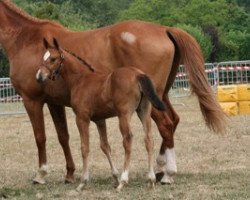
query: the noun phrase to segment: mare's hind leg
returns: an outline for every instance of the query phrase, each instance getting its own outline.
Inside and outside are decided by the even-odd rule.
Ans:
[[[166,105],[167,109],[167,113],[161,113],[154,109],[153,108],[152,117],[157,125],[161,135],[163,139],[161,147],[160,152],[157,158],[157,168],[158,173],[157,176],[157,180],[162,180],[160,181],[164,184],[173,182],[173,177],[177,172],[176,160],[175,156],[174,143],[174,133],[179,122],[179,117],[173,108],[169,100],[168,96],[164,96],[163,99]]]
[[[43,184],[45,184],[45,180],[44,178],[47,173],[47,169],[48,169],[47,165],[46,146],[45,147],[46,139],[45,133],[44,122],[43,107],[44,103],[40,101],[35,101],[30,99],[23,96],[23,102],[31,122],[33,129],[36,143],[38,150],[39,165],[39,169],[37,173],[35,178],[33,180],[34,183]]]
[[[118,171],[114,165],[111,156],[111,149],[108,141],[107,134],[106,121],[104,120],[99,121],[95,122],[97,126],[100,137],[100,146],[102,150],[106,156],[109,162],[111,169],[112,175],[114,179],[115,183],[116,188],[117,187],[119,183],[118,178]]]
[[[150,183],[151,188],[154,188],[155,183],[156,179],[153,166],[154,161],[153,157],[154,143],[152,138],[151,123],[151,119],[150,115],[151,111],[151,104],[144,98],[140,105],[140,106],[137,111],[137,113],[142,123],[144,129],[145,135],[145,143],[146,149],[148,153],[148,161],[149,171],[148,176]]]
[[[69,144],[69,137],[67,124],[65,112],[65,107],[60,105],[56,105],[48,104],[48,107],[50,111],[53,121],[54,122],[58,137],[58,139],[61,145],[62,146],[66,161],[66,165],[67,173],[65,179],[65,183],[71,183],[74,181],[74,177],[75,165],[72,156]]]
[[[124,185],[128,183],[129,167],[131,155],[132,137],[133,137],[131,132],[130,125],[131,115],[133,114],[128,113],[124,113],[119,115],[119,126],[123,139],[123,145],[125,152],[124,164],[123,171],[121,175],[121,177],[119,185],[117,188],[117,190],[121,190],[122,189]]]

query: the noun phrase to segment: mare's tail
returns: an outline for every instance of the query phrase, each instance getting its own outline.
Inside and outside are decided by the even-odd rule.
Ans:
[[[218,133],[218,132],[223,133],[225,130],[225,115],[219,105],[211,88],[207,79],[207,76],[205,72],[203,56],[200,47],[196,41],[192,36],[178,28],[169,28],[166,33],[171,40],[174,44],[176,49],[180,55],[181,61],[185,66],[191,87],[193,93],[197,95],[200,106],[201,111],[207,126],[215,132]]]
[[[137,76],[137,80],[139,81],[140,86],[142,90],[142,92],[149,100],[155,108],[161,111],[165,111],[166,109],[164,104],[157,95],[154,87],[152,82],[148,76],[144,74],[141,74]]]

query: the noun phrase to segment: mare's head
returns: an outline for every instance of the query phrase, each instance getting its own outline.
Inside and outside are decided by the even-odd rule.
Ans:
[[[48,41],[45,39],[44,38],[43,42],[46,50],[43,56],[42,63],[39,68],[38,73],[37,71],[36,78],[39,83],[46,81],[48,79],[55,80],[55,78],[59,75],[60,71],[63,66],[64,56],[63,52],[59,46],[59,45],[56,39],[53,39],[53,46],[51,45],[49,45]]]

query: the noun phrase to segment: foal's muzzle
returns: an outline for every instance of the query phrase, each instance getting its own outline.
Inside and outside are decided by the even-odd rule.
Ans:
[[[45,78],[39,69],[36,75],[36,79],[38,83],[42,83],[46,80],[46,76]]]

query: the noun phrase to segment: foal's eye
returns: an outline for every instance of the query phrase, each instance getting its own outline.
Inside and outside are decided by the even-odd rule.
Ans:
[[[56,58],[51,58],[51,62],[53,62],[53,64],[56,60]]]

